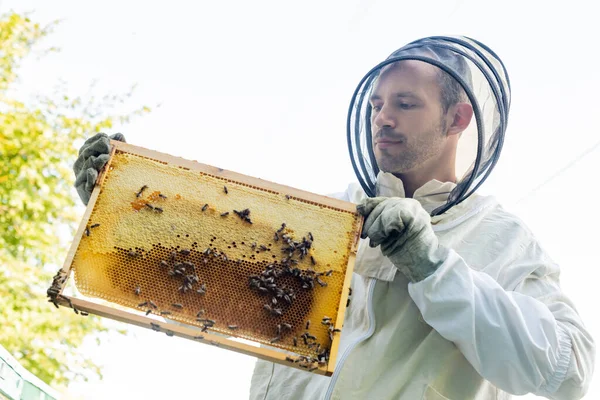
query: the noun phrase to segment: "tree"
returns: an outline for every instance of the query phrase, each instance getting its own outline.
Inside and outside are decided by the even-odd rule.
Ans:
[[[59,238],[66,228],[73,234],[77,217],[71,167],[78,153],[73,143],[92,133],[111,128],[115,123],[124,124],[132,117],[150,111],[146,106],[125,115],[106,115],[105,111],[123,103],[130,95],[106,95],[100,100],[68,97],[63,89],[58,88],[51,97],[38,96],[34,101],[19,102],[10,92],[18,83],[20,63],[40,46],[40,41],[51,33],[54,23],[44,28],[25,15],[10,13],[0,17],[0,328],[0,344],[13,354],[25,367],[49,384],[61,386],[78,377],[102,376],[100,367],[78,350],[85,337],[107,331],[100,319],[94,316],[82,317],[64,308],[57,310],[46,299],[46,291],[65,254],[65,245]]]

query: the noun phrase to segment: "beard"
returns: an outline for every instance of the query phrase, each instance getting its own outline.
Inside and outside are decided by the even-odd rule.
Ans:
[[[401,141],[401,143],[392,147],[384,148],[380,148],[374,144],[374,153],[378,166],[381,171],[395,174],[402,174],[413,170],[417,168],[441,153],[445,144],[446,132],[446,128],[444,119],[440,119],[437,123],[425,131],[415,134],[408,135],[401,133],[396,133],[389,129],[383,128],[374,135],[374,139],[387,138]]]

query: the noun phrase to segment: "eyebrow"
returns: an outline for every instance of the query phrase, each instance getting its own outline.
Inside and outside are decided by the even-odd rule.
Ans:
[[[414,93],[409,91],[404,91],[406,92],[400,92],[396,93],[395,97],[400,98],[406,97],[418,99],[420,98]],[[370,97],[370,101],[379,100],[381,100],[381,96],[375,94]]]

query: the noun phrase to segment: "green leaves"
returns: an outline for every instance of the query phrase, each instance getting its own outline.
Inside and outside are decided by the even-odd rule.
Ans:
[[[51,98],[40,97],[30,104],[25,104],[8,97],[9,90],[18,78],[18,68],[22,59],[31,53],[35,44],[50,32],[50,28],[43,28],[25,16],[14,13],[0,17],[0,311],[0,343],[12,353],[25,367],[48,383],[62,385],[79,376],[84,378],[101,373],[99,367],[79,350],[87,335],[97,335],[105,330],[99,318],[79,316],[66,309],[57,309],[46,301],[46,290],[66,253],[59,234],[67,226],[72,233],[78,216],[75,211],[74,177],[71,169],[77,154],[74,142],[101,130],[126,122],[134,115],[141,115],[150,111],[146,106],[126,115],[107,115],[105,110],[113,110],[130,96],[108,95],[88,100],[68,97],[59,87]]]

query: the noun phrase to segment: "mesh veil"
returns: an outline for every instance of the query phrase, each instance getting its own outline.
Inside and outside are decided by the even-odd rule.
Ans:
[[[404,60],[416,60],[428,63],[442,70],[459,83],[464,90],[473,108],[473,117],[470,124],[462,134],[458,144],[456,161],[457,185],[449,195],[446,203],[432,211],[431,216],[441,214],[468,197],[488,178],[501,153],[510,105],[510,81],[506,70],[500,58],[489,48],[476,40],[466,37],[435,36],[417,40],[408,44],[392,53],[388,58],[374,67],[362,78],[351,99],[347,122],[347,137],[351,161],[359,182],[369,197],[376,196],[375,182],[379,171],[373,150],[371,134],[371,107],[369,101],[375,81],[385,66]]]

